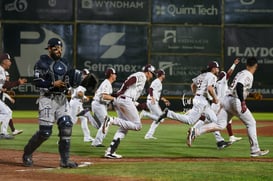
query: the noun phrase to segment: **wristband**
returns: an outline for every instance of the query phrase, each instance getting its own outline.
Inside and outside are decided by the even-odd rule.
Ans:
[[[234,70],[236,66],[236,64],[234,64],[229,68],[232,70]]]

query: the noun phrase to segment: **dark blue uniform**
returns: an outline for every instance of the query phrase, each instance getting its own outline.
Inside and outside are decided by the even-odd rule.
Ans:
[[[33,83],[40,91],[40,96],[37,101],[39,105],[39,129],[32,137],[27,144],[24,149],[23,162],[25,166],[33,166],[32,156],[33,152],[45,141],[49,138],[52,132],[52,129],[54,122],[57,122],[59,131],[59,135],[60,139],[58,143],[59,147],[59,151],[61,159],[60,164],[61,167],[67,167],[72,168],[77,166],[76,162],[69,161],[70,139],[72,132],[72,128],[73,124],[70,117],[69,112],[69,106],[67,98],[65,93],[67,92],[68,86],[58,87],[54,87],[52,82],[59,80],[66,82],[66,74],[71,68],[68,63],[63,57],[58,60],[53,60],[47,55],[41,55],[40,60],[37,61],[34,68],[34,78]]]

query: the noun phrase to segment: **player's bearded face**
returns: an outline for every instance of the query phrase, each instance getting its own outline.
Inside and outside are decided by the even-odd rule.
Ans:
[[[54,46],[56,47],[52,47],[50,53],[50,57],[55,60],[59,60],[61,58],[62,54],[62,47],[60,46]]]

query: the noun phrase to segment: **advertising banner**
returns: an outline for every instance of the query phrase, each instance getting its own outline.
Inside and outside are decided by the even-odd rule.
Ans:
[[[185,23],[192,24],[221,24],[221,0],[213,0],[215,1],[207,0],[154,0],[152,8],[152,23],[177,23],[181,24]]]
[[[221,66],[221,61],[220,57],[206,56],[165,56],[155,55],[151,57],[151,63],[160,69],[164,70],[166,74],[166,78],[164,81],[164,94],[170,96],[180,96],[184,94],[184,93],[188,95],[193,94],[191,93],[190,84],[192,83],[192,79],[201,73],[201,69],[202,70],[206,69],[207,64],[211,61],[217,61]]]
[[[240,28],[236,27],[229,27],[225,29],[225,62],[232,61],[237,57],[241,58],[241,62],[237,69],[238,71],[244,69],[247,57],[256,57],[258,60],[258,68],[254,76],[254,81],[253,88],[254,90],[262,93],[266,97],[272,97],[273,95],[272,73],[273,67],[273,48],[272,39],[270,38],[273,33],[273,28],[263,28],[255,27],[257,28],[243,27]],[[232,64],[226,64],[226,69]]]
[[[36,20],[59,21],[72,21],[74,17],[74,8],[73,0],[1,0],[0,3],[2,4],[1,9],[2,14],[2,18],[6,20]]]
[[[113,67],[117,72],[118,77],[118,81],[124,81],[130,74],[140,70],[148,61],[147,38],[147,26],[127,25],[109,25],[83,24],[79,24],[77,34],[77,68],[86,68],[100,77],[98,78],[104,79],[104,72],[107,67]]]
[[[273,1],[271,0],[225,0],[225,23],[228,24],[272,24],[273,22]]]
[[[171,53],[202,53],[221,54],[221,28],[213,27],[189,27],[167,26],[153,26],[152,31],[152,52]]]
[[[11,68],[10,69],[11,78],[21,77],[25,77],[31,79],[33,78],[33,69],[36,62],[42,54],[48,54],[48,51],[44,49],[47,47],[48,40],[53,37],[58,38],[63,42],[63,56],[73,65],[73,29],[72,25],[58,25],[50,24],[52,25],[44,24],[3,24],[3,45],[4,51],[9,53],[13,59]],[[25,94],[36,92],[33,87],[30,83],[28,84],[19,86],[18,91]]]
[[[144,22],[149,21],[149,12],[150,8],[148,0],[78,0],[78,13],[77,18],[80,20],[87,20],[120,21],[139,21]]]

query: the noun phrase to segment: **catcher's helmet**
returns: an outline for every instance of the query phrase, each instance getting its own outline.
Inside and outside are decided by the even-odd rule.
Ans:
[[[64,81],[67,85],[69,87],[75,88],[79,86],[81,84],[82,80],[82,72],[80,70],[76,69],[69,69],[71,70],[67,71],[64,77]]]

